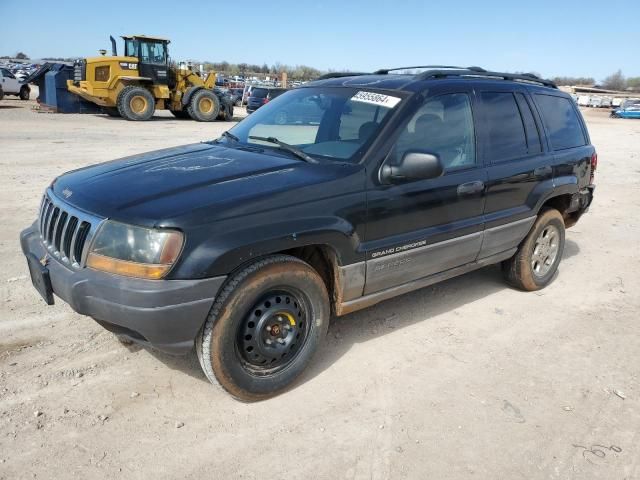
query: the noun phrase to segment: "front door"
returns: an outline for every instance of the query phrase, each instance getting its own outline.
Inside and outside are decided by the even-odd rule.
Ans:
[[[434,93],[425,100],[408,122],[400,127],[401,132],[396,143],[385,162],[397,162],[406,151],[417,150],[438,154],[445,168],[444,174],[438,178],[408,182],[394,185],[373,185],[368,191],[368,212],[365,248],[367,256],[365,294],[370,294],[472,262],[476,259],[482,243],[485,171],[476,154],[473,99],[473,89],[462,85],[454,91]]]
[[[21,86],[18,79],[7,69],[2,69],[2,88],[5,93],[10,93],[14,94],[19,93]]]
[[[168,85],[170,82],[167,59],[167,52],[166,43],[159,41],[152,41],[146,40],[140,42],[139,61],[139,72],[140,76],[152,79],[154,85]]]

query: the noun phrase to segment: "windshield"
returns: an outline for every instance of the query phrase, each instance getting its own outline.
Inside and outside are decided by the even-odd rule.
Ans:
[[[241,143],[278,148],[269,143],[249,137],[271,137],[296,147],[312,157],[325,157],[329,159],[357,162],[375,136],[390,113],[403,100],[400,96],[381,94],[347,87],[343,88],[302,88],[290,90],[270,101],[230,130]]]

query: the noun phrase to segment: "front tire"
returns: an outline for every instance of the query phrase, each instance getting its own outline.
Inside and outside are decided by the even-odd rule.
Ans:
[[[305,369],[326,336],[330,316],[329,297],[323,281],[316,271],[308,264],[294,257],[283,255],[275,255],[256,261],[230,277],[213,306],[203,328],[196,341],[196,350],[204,373],[211,382],[221,386],[234,397],[242,401],[256,401],[271,397],[287,389]]]
[[[502,262],[503,273],[508,283],[517,288],[527,291],[534,291],[545,287],[551,282],[556,272],[563,253],[565,242],[565,226],[563,218],[559,211],[554,209],[548,209],[541,212],[527,236],[511,259]]]
[[[215,121],[220,113],[221,105],[218,96],[212,91],[205,89],[200,89],[193,94],[190,100],[187,108],[188,112],[192,119],[203,122]]]
[[[123,118],[132,121],[147,121],[153,116],[155,109],[155,100],[152,94],[145,88],[137,86],[128,86],[122,89],[118,96],[117,105],[118,111]]]

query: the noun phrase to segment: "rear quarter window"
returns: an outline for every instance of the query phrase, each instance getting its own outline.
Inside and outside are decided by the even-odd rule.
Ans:
[[[535,94],[535,98],[548,133],[552,146],[555,150],[559,150],[582,146],[586,144],[586,139],[577,114],[574,107],[569,99],[562,97],[540,94]]]

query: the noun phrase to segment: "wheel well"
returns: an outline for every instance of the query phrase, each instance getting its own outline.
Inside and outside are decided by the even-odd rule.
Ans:
[[[551,198],[545,201],[541,206],[540,211],[542,211],[545,209],[552,208],[558,210],[561,214],[564,220],[565,228],[568,228],[574,225],[577,221],[577,219],[573,213],[568,211],[571,205],[572,194],[563,194]]]
[[[309,245],[276,253],[279,253],[293,256],[309,264],[321,277],[327,289],[333,311],[336,300],[336,288],[337,262],[335,254],[331,248],[325,245]]]

